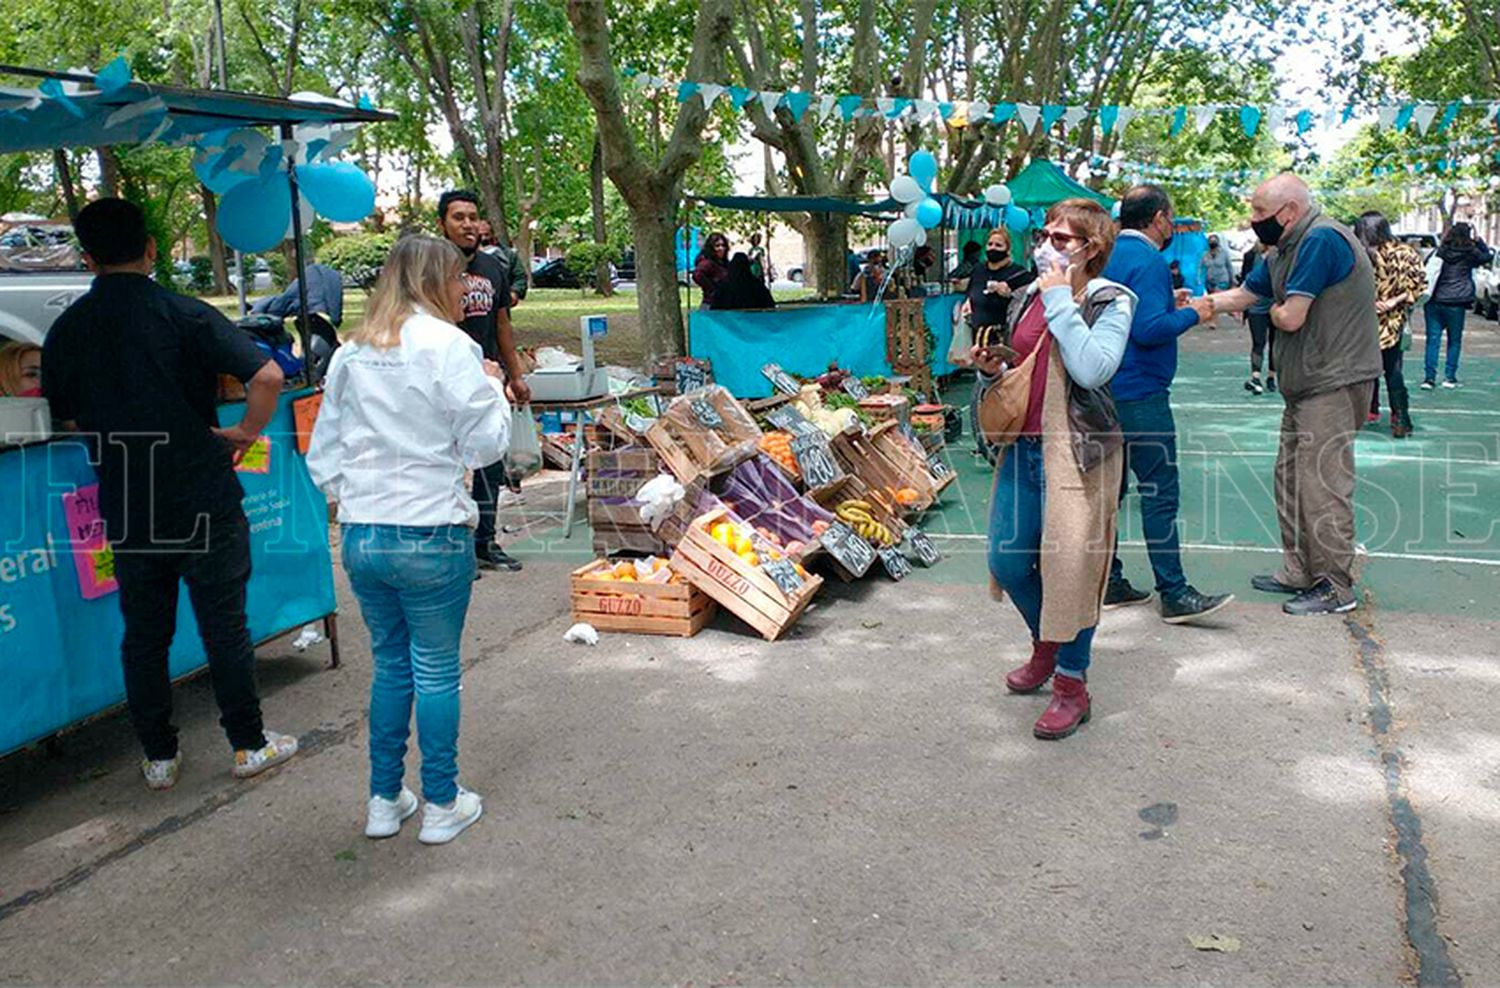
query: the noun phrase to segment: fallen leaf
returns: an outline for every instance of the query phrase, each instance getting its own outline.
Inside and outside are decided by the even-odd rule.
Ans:
[[[1242,945],[1240,940],[1234,937],[1213,933],[1214,934],[1187,937],[1193,948],[1199,951],[1231,953],[1240,951]]]
[[[334,856],[335,860],[340,861],[354,861],[358,858],[354,851],[346,849],[338,852]]]
[[[883,621],[873,620],[875,621],[867,620],[861,622],[863,628],[870,630],[877,629],[883,625]]]

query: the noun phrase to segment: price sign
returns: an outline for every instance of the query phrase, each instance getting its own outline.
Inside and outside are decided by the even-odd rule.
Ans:
[[[843,476],[824,435],[798,435],[792,440],[791,449],[796,460],[804,482],[809,489],[819,488],[836,481]]]
[[[716,430],[723,428],[725,423],[722,417],[711,402],[703,398],[691,399],[690,407],[694,415],[705,428]]]
[[[762,373],[771,383],[775,390],[784,394],[795,396],[800,393],[800,386],[778,365],[771,362],[762,367]]]
[[[928,457],[928,462],[929,470],[934,478],[940,481],[953,474],[953,469],[936,453]]]
[[[708,385],[708,374],[706,366],[697,361],[689,360],[677,360],[674,366],[674,374],[676,390],[679,395],[700,389]]]
[[[809,436],[822,435],[821,430],[804,416],[795,408],[788,405],[782,405],[767,414],[767,418],[771,423],[795,436]]]
[[[851,376],[844,379],[842,385],[843,391],[857,400],[862,400],[869,397],[869,391],[859,379]]]
[[[767,559],[761,563],[761,568],[777,585],[787,596],[792,596],[799,592],[804,584],[803,579],[789,560],[783,559]]]
[[[921,563],[925,566],[930,567],[941,561],[942,555],[931,539],[923,530],[916,526],[912,526],[907,529],[906,538]]]
[[[845,570],[856,577],[864,575],[875,560],[876,554],[870,543],[858,535],[843,522],[835,522],[820,536],[823,546]]]
[[[911,564],[901,552],[895,547],[890,547],[879,550],[879,558],[886,572],[893,580],[898,582],[903,579],[912,571]]]
[[[628,411],[624,414],[623,420],[627,428],[636,433],[643,435],[651,426],[654,423],[655,419],[646,418],[634,412]]]

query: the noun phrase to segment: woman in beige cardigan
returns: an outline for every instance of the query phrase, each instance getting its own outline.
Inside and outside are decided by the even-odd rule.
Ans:
[[[1035,693],[1053,678],[1052,700],[1033,728],[1036,738],[1066,738],[1090,717],[1090,698],[1084,683],[1111,557],[1123,456],[1121,436],[1108,386],[1122,358],[1136,301],[1129,289],[1099,277],[1112,251],[1116,233],[1109,215],[1093,201],[1072,198],[1050,209],[1036,257],[1040,278],[1011,305],[1008,339],[1013,369],[1005,367],[1000,354],[983,349],[974,352],[983,390],[1007,373],[1030,373],[1031,383],[1025,423],[997,469],[989,530],[989,568],[994,583],[1009,594],[1033,638],[1031,660],[1005,677],[1007,686],[1014,693]]]

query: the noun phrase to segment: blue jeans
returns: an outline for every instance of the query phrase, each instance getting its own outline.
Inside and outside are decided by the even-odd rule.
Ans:
[[[1007,593],[1026,623],[1034,640],[1039,640],[1043,590],[1039,565],[1044,515],[1045,482],[1042,443],[1038,437],[1022,437],[1004,454],[992,500],[988,539],[989,543],[988,565],[992,577]],[[1083,678],[1090,663],[1092,641],[1096,629],[1092,627],[1080,632],[1074,640],[1061,645],[1057,657],[1058,669],[1077,678]]]
[[[1134,474],[1141,499],[1142,526],[1155,579],[1156,590],[1164,601],[1182,594],[1188,587],[1181,561],[1177,521],[1180,500],[1175,423],[1168,394],[1164,392],[1143,399],[1117,402],[1117,409],[1125,441],[1126,467],[1121,476],[1121,500],[1126,496],[1130,472]],[[1123,568],[1117,553],[1111,564],[1111,581],[1123,579]]]
[[[370,634],[374,665],[370,707],[371,795],[394,799],[401,791],[414,697],[424,800],[441,805],[451,803],[457,795],[457,745],[460,715],[460,642],[476,568],[472,530],[460,525],[430,527],[353,524],[343,527],[343,563]]]
[[[1425,382],[1435,382],[1440,348],[1443,334],[1447,333],[1445,380],[1456,381],[1461,349],[1462,336],[1467,309],[1463,306],[1442,304],[1429,302],[1424,308],[1426,342],[1424,376]]]

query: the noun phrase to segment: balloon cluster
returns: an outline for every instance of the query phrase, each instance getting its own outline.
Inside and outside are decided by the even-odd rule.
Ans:
[[[931,152],[923,150],[914,153],[908,161],[908,172],[897,176],[890,184],[889,195],[905,207],[903,217],[891,223],[887,234],[890,245],[897,251],[925,244],[927,231],[941,224],[945,215],[942,206],[932,195],[937,172],[937,161]],[[1027,211],[1012,202],[1012,194],[1007,186],[995,182],[983,190],[984,201],[990,206],[1002,211],[1001,218],[1006,228],[1015,233],[1025,232],[1032,225],[1032,217]]]
[[[295,166],[299,194],[299,216],[303,231],[310,229],[315,213],[335,222],[357,222],[372,213],[375,203],[375,186],[356,165],[331,159],[354,137],[353,128],[297,127],[293,142],[273,143],[254,129],[223,130],[207,134],[200,140],[192,170],[207,187],[221,196],[217,212],[217,229],[231,247],[249,254],[270,250],[292,234],[292,202],[286,174],[288,157],[300,151],[305,162]]]

